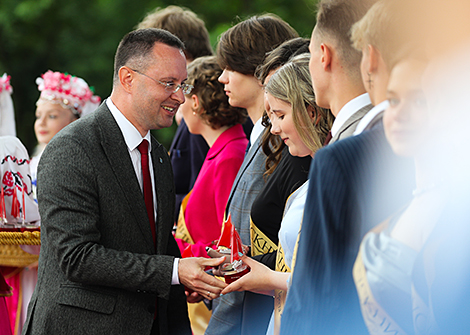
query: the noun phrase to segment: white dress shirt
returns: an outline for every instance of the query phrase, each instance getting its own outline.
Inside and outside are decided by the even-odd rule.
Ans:
[[[253,126],[250,136],[249,142],[250,146],[250,147],[247,153],[249,153],[251,150],[254,144],[265,129],[261,122],[262,122],[262,118],[260,118]]]
[[[388,100],[385,100],[372,108],[360,121],[358,124],[354,133],[354,136],[361,134],[367,127],[374,118],[380,113],[388,108],[389,104]]]
[[[149,144],[149,167],[152,186],[152,190],[154,190],[155,186],[153,164],[151,154],[151,140],[150,131],[143,137],[133,124],[124,116],[114,104],[110,98],[106,99],[106,104],[117,123],[122,133],[127,146],[130,157],[140,186],[143,193],[143,182],[141,160],[141,155],[138,149],[138,147],[143,140],[147,140]],[[178,269],[179,259],[175,258],[174,262],[172,280],[172,284],[175,285],[179,284]],[[152,191],[154,207],[154,217],[156,223],[157,221],[157,201],[155,192]]]
[[[357,112],[365,106],[371,103],[368,93],[365,93],[351,100],[343,106],[337,115],[333,124],[331,130],[332,137],[335,137],[338,132],[346,121]]]

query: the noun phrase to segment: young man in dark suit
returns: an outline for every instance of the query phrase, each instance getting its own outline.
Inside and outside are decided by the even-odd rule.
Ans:
[[[311,166],[309,177],[310,182],[299,240],[297,255],[290,287],[281,323],[281,334],[361,334],[368,333],[361,315],[359,302],[352,275],[353,264],[358,252],[360,242],[365,233],[396,211],[410,199],[413,182],[413,170],[410,162],[395,155],[386,140],[381,120],[375,126],[359,135],[348,138],[329,145],[317,152]],[[374,77],[375,90],[368,90],[376,104],[385,100],[388,77],[387,72],[379,74],[386,84],[378,85],[379,78]],[[395,23],[388,20],[390,29],[371,29],[375,36],[379,31],[386,37]],[[371,76],[366,74],[364,82],[370,81]],[[339,6],[345,5],[342,1],[335,3]],[[383,15],[394,17],[390,12]],[[377,25],[383,25],[386,21],[382,21]],[[387,51],[384,47],[381,52]],[[365,13],[365,8],[360,12]]]
[[[127,34],[120,43],[115,58],[113,88],[110,98],[88,117],[81,119],[65,129],[50,142],[41,159],[38,176],[38,199],[42,223],[42,246],[39,263],[38,283],[29,306],[28,317],[24,330],[24,334],[191,334],[183,285],[195,291],[188,299],[215,298],[226,284],[204,273],[205,267],[220,264],[220,259],[187,258],[182,260],[172,233],[174,218],[174,185],[167,151],[150,134],[150,130],[169,127],[178,108],[191,88],[185,82],[187,75],[183,43],[176,37],[162,29],[142,29]]]

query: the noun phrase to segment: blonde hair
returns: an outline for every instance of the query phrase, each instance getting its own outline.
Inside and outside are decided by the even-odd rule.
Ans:
[[[264,89],[274,97],[288,103],[292,106],[294,125],[300,137],[306,146],[314,153],[322,146],[330,129],[334,118],[329,109],[325,109],[318,106],[315,101],[315,97],[308,65],[309,64],[310,54],[306,53],[295,57],[279,69],[271,78]],[[313,114],[313,121],[310,115]]]
[[[372,6],[362,19],[355,23],[351,29],[351,39],[353,47],[360,52],[366,45],[371,45],[379,51],[387,67],[391,70],[400,58],[421,43],[416,37],[416,24],[414,19],[410,17],[414,7],[413,3],[408,0],[380,0]]]

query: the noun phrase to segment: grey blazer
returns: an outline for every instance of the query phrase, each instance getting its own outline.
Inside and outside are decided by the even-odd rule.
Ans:
[[[253,143],[251,149],[246,156],[234,181],[226,208],[226,212],[231,214],[232,222],[239,233],[244,245],[250,245],[250,215],[253,202],[262,189],[265,183],[264,177],[266,156],[260,146],[262,135],[260,135],[258,139]],[[233,292],[213,301],[213,310],[211,319],[205,333],[207,335],[215,334],[220,335],[225,334],[230,335],[240,333],[242,319],[244,292]]]
[[[265,183],[264,177],[266,156],[260,146],[261,144],[262,133],[252,145],[251,149],[246,156],[237,174],[230,193],[226,207],[226,214],[230,213],[232,222],[239,233],[244,245],[250,245],[250,221],[251,207],[255,199],[263,187]]]
[[[366,114],[373,108],[373,105],[369,104],[360,109],[349,118],[346,121],[335,135],[330,141],[329,144],[331,144],[341,139],[348,138],[346,137],[352,136],[359,122],[364,116]]]
[[[150,334],[155,314],[155,305],[161,334],[191,334],[183,286],[171,286],[174,256],[181,256],[172,234],[175,195],[171,168],[166,149],[152,137],[152,153],[157,201],[157,243],[155,251],[143,196],[134,171],[122,133],[106,105],[102,104],[94,113],[67,126],[49,143],[41,158],[38,171],[38,197],[40,214],[42,219],[38,282],[29,306],[23,334]]]

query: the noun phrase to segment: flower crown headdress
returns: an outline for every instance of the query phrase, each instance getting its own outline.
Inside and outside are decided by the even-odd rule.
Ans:
[[[36,83],[41,94],[37,104],[46,101],[55,103],[59,103],[62,107],[70,109],[77,117],[82,117],[87,114],[88,114],[97,108],[101,100],[99,96],[93,95],[93,91],[83,79],[68,74],[49,70],[40,77],[36,79]]]

